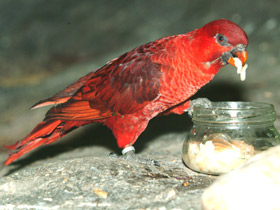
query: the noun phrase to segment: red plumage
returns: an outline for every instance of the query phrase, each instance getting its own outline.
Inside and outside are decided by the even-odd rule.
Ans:
[[[7,148],[14,151],[9,157],[4,164],[8,165],[19,157],[42,144],[48,144],[60,138],[72,130],[83,125],[95,122],[102,123],[111,129],[121,149],[134,144],[138,137],[145,129],[149,120],[161,113],[173,113],[182,114],[189,106],[189,99],[197,90],[210,81],[222,66],[226,64],[229,54],[233,56],[235,51],[244,51],[248,43],[246,34],[239,26],[227,20],[217,20],[186,34],[167,37],[149,43],[136,48],[109,62],[98,70],[88,74],[52,97],[37,103],[31,108],[36,108],[48,105],[56,105],[47,112],[45,119],[24,138]],[[223,42],[217,38],[217,34],[222,34],[227,42]],[[241,61],[246,62],[246,58]]]

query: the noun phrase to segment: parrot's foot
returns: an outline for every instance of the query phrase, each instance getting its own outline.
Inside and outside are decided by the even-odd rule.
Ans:
[[[199,105],[200,105],[206,108],[210,108],[212,107],[212,103],[209,99],[205,98],[199,98],[195,99],[190,102],[190,107],[184,111],[189,113],[187,114],[191,117],[192,117],[194,108],[194,106]]]
[[[132,146],[128,146],[126,147],[122,150],[122,154],[124,155],[132,153],[135,155],[135,148]]]
[[[117,158],[121,157],[120,158],[130,161],[135,161],[139,163],[145,164],[147,165],[160,166],[159,162],[157,161],[156,160],[143,158],[138,155],[135,154],[135,148],[132,146],[128,146],[122,150],[122,156],[120,156],[114,153],[110,153],[110,155],[109,156],[114,158],[118,157]]]

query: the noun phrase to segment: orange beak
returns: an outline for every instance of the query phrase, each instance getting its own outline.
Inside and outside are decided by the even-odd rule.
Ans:
[[[242,65],[243,66],[244,66],[247,60],[247,51],[245,50],[241,51],[238,51],[233,54],[236,55],[237,58],[241,61]],[[236,67],[237,67],[236,64],[235,59],[234,61],[234,57],[230,57],[227,62],[232,65]]]

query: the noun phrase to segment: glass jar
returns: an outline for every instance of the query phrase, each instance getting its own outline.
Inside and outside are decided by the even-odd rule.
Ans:
[[[183,160],[188,167],[196,171],[216,175],[228,172],[244,163],[251,157],[260,152],[276,145],[280,144],[280,137],[278,132],[274,125],[275,115],[274,106],[270,104],[254,102],[212,102],[212,108],[206,108],[200,105],[194,107],[193,116],[192,120],[194,125],[183,144]]]

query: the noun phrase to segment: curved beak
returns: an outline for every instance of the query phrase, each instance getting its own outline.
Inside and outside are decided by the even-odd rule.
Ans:
[[[224,65],[228,63],[232,65],[237,68],[237,73],[241,75],[240,76],[241,81],[244,81],[246,78],[246,70],[248,66],[246,63],[247,59],[247,55],[246,46],[245,46],[241,44],[239,45],[238,45],[232,50],[227,52],[222,55],[222,61]]]
[[[244,66],[247,60],[247,52],[245,49],[241,51],[236,51],[236,52],[234,51],[230,54],[234,55],[232,56],[226,61],[230,64],[238,68],[238,65],[235,58],[238,58],[241,62],[242,67]]]

